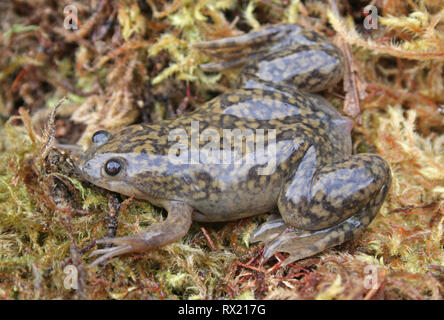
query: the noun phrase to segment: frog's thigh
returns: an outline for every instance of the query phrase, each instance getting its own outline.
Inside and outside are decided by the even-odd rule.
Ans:
[[[389,168],[385,160],[375,154],[361,154],[352,156],[344,161],[334,163],[323,167],[316,171],[314,175],[297,172],[285,185],[279,196],[278,205],[279,210],[286,223],[294,227],[305,230],[321,230],[335,225],[351,216],[366,206],[367,204],[387,182],[389,175]]]
[[[342,243],[349,240],[355,235],[360,232],[373,220],[384,200],[391,181],[390,169],[386,161],[377,155],[369,154],[352,155],[346,160],[323,167],[312,175],[306,173],[302,167],[302,172],[297,172],[285,185],[279,196],[278,207],[284,222],[295,228],[289,232],[284,232],[267,244],[264,254],[270,256],[277,251],[283,251],[291,253],[288,263],[317,253],[325,249]]]

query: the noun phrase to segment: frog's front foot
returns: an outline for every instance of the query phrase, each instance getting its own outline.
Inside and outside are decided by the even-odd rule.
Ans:
[[[168,218],[162,223],[156,224],[149,227],[143,231],[135,235],[131,236],[116,238],[107,238],[95,241],[98,244],[113,244],[115,247],[100,249],[93,251],[90,255],[99,257],[90,264],[93,266],[103,262],[110,258],[127,253],[140,252],[147,251],[180,240],[188,231],[191,225],[193,209],[184,203],[176,201],[169,201],[164,203],[164,207],[168,212]]]

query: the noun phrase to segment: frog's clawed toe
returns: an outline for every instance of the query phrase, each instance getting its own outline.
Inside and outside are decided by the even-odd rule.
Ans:
[[[233,37],[210,41],[206,41],[193,44],[194,47],[215,59],[222,62],[214,62],[200,65],[201,69],[208,72],[216,72],[241,66],[250,61],[256,57],[267,53],[268,49],[267,45],[271,39],[282,37],[293,27],[289,26],[278,26],[276,27],[270,27],[254,32]]]
[[[283,264],[285,265],[297,260],[313,255],[326,248],[318,244],[322,237],[322,232],[317,232],[298,230],[292,227],[288,226],[279,214],[271,214],[267,220],[255,230],[249,242],[265,242],[264,253],[264,258],[269,259],[275,252],[285,252],[290,253],[290,255]]]
[[[326,233],[321,231],[311,232],[313,231],[305,231],[297,230],[289,227],[279,235],[272,239],[271,241],[267,242],[264,248],[264,258],[269,259],[275,252],[286,252],[291,254],[283,263],[284,266],[290,263],[316,254],[317,253],[322,251],[327,248],[326,244],[323,240],[326,238]]]
[[[269,242],[275,238],[284,231],[287,227],[284,221],[279,214],[273,213],[268,217],[267,221],[260,225],[254,232],[250,239],[250,243],[261,242]]]
[[[271,38],[284,29],[289,27],[281,26],[272,27],[250,33],[232,37],[209,41],[205,41],[193,44],[193,47],[197,48],[201,50],[208,50],[217,51],[235,49],[241,47],[249,47],[260,44],[266,42]]]

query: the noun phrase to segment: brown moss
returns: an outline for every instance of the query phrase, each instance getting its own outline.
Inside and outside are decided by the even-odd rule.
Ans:
[[[63,7],[69,2],[19,0],[9,2],[0,12],[2,53],[0,57],[0,112],[2,119],[0,153],[0,297],[8,299],[88,298],[93,299],[205,299],[228,298],[283,299],[442,299],[444,292],[443,206],[444,200],[444,88],[443,84],[444,52],[444,13],[438,0],[424,0],[420,6],[413,1],[376,1],[380,16],[378,29],[370,32],[362,28],[362,8],[344,2],[337,12],[327,10],[324,2],[312,1],[184,1],[127,1],[77,1],[81,28],[74,33],[63,29]],[[209,60],[187,44],[235,35],[271,23],[299,23],[330,36],[347,52],[348,71],[343,84],[323,94],[336,105],[344,105],[344,112],[357,120],[353,135],[356,151],[376,151],[391,163],[393,174],[393,184],[388,199],[375,220],[361,237],[317,256],[281,267],[283,255],[277,254],[266,263],[261,259],[262,246],[248,244],[249,237],[264,216],[223,224],[194,224],[188,235],[181,241],[145,254],[118,257],[105,266],[88,268],[89,254],[95,240],[113,232],[112,223],[117,211],[117,235],[131,234],[148,225],[163,220],[163,212],[142,201],[127,199],[120,207],[113,204],[117,196],[78,181],[66,155],[55,151],[41,152],[46,139],[40,137],[51,107],[64,95],[69,100],[61,109],[55,136],[58,140],[86,144],[92,132],[100,128],[119,127],[142,121],[155,121],[187,112],[230,86],[236,76],[235,71],[212,75],[205,74],[197,66]],[[78,291],[64,289],[64,266],[72,264],[78,268],[80,280]]]

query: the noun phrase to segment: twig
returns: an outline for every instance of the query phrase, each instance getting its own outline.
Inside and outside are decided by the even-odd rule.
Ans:
[[[202,227],[200,228],[208,242],[210,246],[213,251],[216,251],[216,247],[215,247],[213,242],[210,237],[207,231],[204,227]]]
[[[44,141],[46,141],[44,145],[42,147],[41,155],[40,159],[43,160],[45,159],[54,143],[55,137],[55,128],[54,124],[55,120],[55,116],[58,108],[65,102],[66,98],[67,97],[64,97],[60,100],[59,100],[53,109],[50,115],[50,117],[45,131],[43,135]]]
[[[346,97],[344,105],[344,112],[357,119],[358,122],[361,122],[360,117],[356,118],[360,115],[360,102],[359,95],[357,87],[358,87],[356,75],[352,67],[353,56],[352,56],[350,47],[348,43],[346,43],[344,38],[342,38],[343,47],[345,55],[345,59],[346,69],[347,74],[344,78],[344,85],[346,92]],[[330,5],[333,12],[339,19],[340,16],[339,10],[335,0],[330,0]],[[347,108],[351,104],[346,102],[352,100],[355,102],[351,103],[352,108]]]

